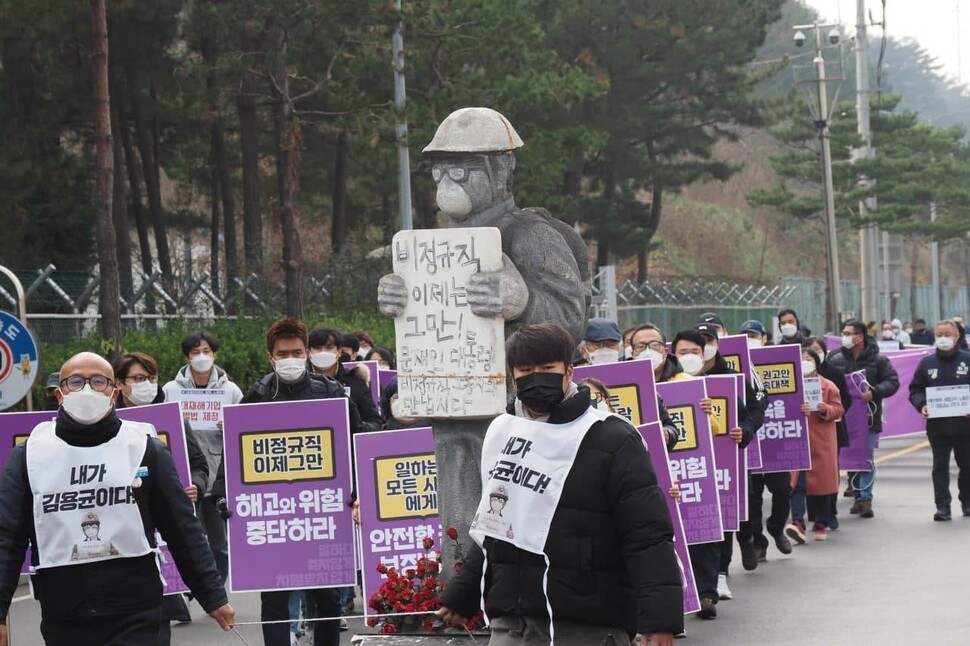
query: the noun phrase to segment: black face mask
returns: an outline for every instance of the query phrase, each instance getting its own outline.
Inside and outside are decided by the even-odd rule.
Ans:
[[[350,362],[353,360],[349,354],[349,353],[344,352],[339,355],[339,360],[341,363],[345,363]]]
[[[563,389],[564,373],[545,373],[535,372],[515,380],[517,396],[524,406],[537,413],[544,414],[551,412],[553,408],[563,400],[565,396]]]

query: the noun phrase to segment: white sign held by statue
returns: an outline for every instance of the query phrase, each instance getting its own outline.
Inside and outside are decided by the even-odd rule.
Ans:
[[[416,418],[455,417],[490,417],[504,412],[506,404],[504,333],[504,319],[474,316],[468,304],[467,291],[468,280],[474,273],[498,271],[503,265],[501,238],[498,228],[477,227],[402,231],[393,238],[393,272],[403,278],[407,291],[407,305],[403,314],[394,320],[398,353],[398,400],[395,406],[395,416]]]

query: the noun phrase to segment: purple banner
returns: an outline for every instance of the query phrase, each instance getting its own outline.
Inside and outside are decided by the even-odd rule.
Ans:
[[[378,384],[381,392],[383,392],[384,388],[393,380],[397,378],[397,370],[389,370],[379,369],[378,374]]]
[[[659,420],[659,411],[657,403],[652,365],[651,361],[629,361],[623,362],[577,367],[574,372],[574,382],[578,383],[585,378],[594,378],[602,382],[609,390],[611,406],[616,413],[629,421],[636,427]]]
[[[225,407],[224,450],[227,497],[234,515],[228,520],[230,587],[235,592],[353,586],[356,582],[353,522],[349,505],[352,483],[347,399],[337,399],[234,405]]]
[[[348,362],[343,365],[347,371],[353,371],[359,366],[363,366],[369,371],[369,377],[367,381],[371,392],[372,398],[378,410],[380,410],[380,393],[382,386],[380,382],[379,367],[377,361],[366,361]]]
[[[401,573],[416,566],[420,558],[440,553],[442,538],[437,506],[437,478],[432,429],[428,427],[357,434],[354,438],[358,499],[360,503],[360,546],[363,594],[365,615],[377,614],[367,603],[380,588],[387,577],[376,570],[380,563]],[[429,537],[435,541],[430,551],[424,547],[424,540]]]
[[[830,335],[826,334],[823,338],[826,349],[828,353],[830,353],[841,348],[841,336]]]
[[[738,387],[744,392],[743,375],[705,376],[708,397],[712,400],[713,412],[719,423],[720,432],[713,437],[714,454],[716,465],[716,477],[720,501],[721,518],[724,531],[737,531],[739,527],[739,482],[741,478],[739,470],[739,446],[729,435],[730,429],[738,427]]]
[[[892,396],[882,401],[883,421],[883,430],[879,437],[884,438],[924,433],[926,428],[926,421],[920,413],[912,405],[909,401],[909,387],[915,375],[916,370],[921,360],[930,353],[935,352],[934,348],[928,347],[924,349],[914,349],[885,354],[892,364],[898,375],[900,386],[897,392]]]
[[[839,468],[848,471],[871,471],[872,467],[868,455],[869,415],[868,404],[860,398],[866,389],[864,375],[864,371],[858,371],[846,375],[848,391],[852,399],[852,404],[844,416],[849,438],[849,446],[839,449]]]
[[[659,422],[652,422],[637,428],[647,445],[648,452],[658,480],[658,486],[664,494],[674,531],[674,544],[682,577],[683,599],[683,614],[696,612],[701,609],[685,534],[680,506],[669,493],[673,485],[669,469],[670,460],[665,441],[665,435]]]
[[[804,401],[801,364],[801,348],[797,345],[782,345],[751,349],[750,354],[753,366],[768,394],[769,406],[766,412],[764,425],[758,431],[762,461],[759,471],[763,473],[807,470],[811,468],[811,460],[807,419],[801,410]]]
[[[700,401],[708,397],[704,379],[692,379],[683,381],[663,383],[656,386],[657,392],[663,399],[673,421],[680,433],[680,438],[670,455],[670,467],[671,475],[681,492],[681,511],[688,544],[715,542],[723,540],[723,529],[716,478],[716,466],[709,415],[700,409]]]

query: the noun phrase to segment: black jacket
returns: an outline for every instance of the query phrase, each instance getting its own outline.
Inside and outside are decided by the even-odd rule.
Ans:
[[[301,379],[291,384],[281,381],[274,372],[266,375],[254,384],[244,396],[240,403],[254,403],[343,398],[347,397],[344,387],[341,383],[334,379],[315,374],[305,373]],[[352,400],[348,399],[348,408],[351,432],[360,426],[360,419],[357,409]]]
[[[101,617],[120,616],[160,607],[163,590],[153,553],[142,557],[120,558],[93,563],[41,569],[33,577],[34,592],[41,605],[43,618],[72,621]],[[154,533],[156,527],[167,543],[183,579],[207,613],[227,603],[227,596],[200,523],[178,477],[170,453],[160,441],[150,437],[142,462],[149,474],[134,492],[149,543],[155,546]],[[29,539],[36,545],[36,534],[33,519],[33,499],[27,473],[26,443],[14,448],[5,467],[0,488],[0,619],[7,616],[12,596],[16,590]],[[113,414],[93,426],[80,426],[61,412],[57,419],[56,433],[63,441],[76,446],[100,446],[117,435],[122,422]],[[32,552],[33,565],[37,565],[37,553]]]
[[[923,331],[918,331],[914,330],[910,335],[911,344],[922,345],[933,345],[935,340],[934,332],[928,329],[924,329]]]
[[[554,618],[583,623],[627,628],[628,632],[679,632],[683,627],[681,579],[673,545],[673,531],[665,500],[667,492],[661,491],[641,437],[631,425],[615,416],[593,425],[584,438],[566,480],[544,550],[549,557],[548,592]],[[490,617],[519,616],[548,617],[543,590],[544,559],[501,540],[485,539],[489,565],[485,574],[486,611]],[[473,542],[465,563],[442,595],[441,604],[463,616],[472,616],[479,607],[483,562],[483,551]],[[581,387],[578,394],[554,408],[548,423],[566,423],[582,415],[590,406],[589,390]]]
[[[851,349],[842,348],[833,352],[829,356],[828,361],[835,368],[842,371],[848,380],[849,374],[860,370],[864,371],[867,380],[873,392],[873,399],[876,409],[871,418],[871,425],[870,430],[879,433],[882,429],[882,401],[896,393],[899,388],[899,379],[894,367],[886,356],[879,353],[877,342],[873,338],[866,336],[865,345],[858,358],[853,357]]]
[[[818,372],[819,375],[833,382],[839,390],[843,410],[847,412],[852,405],[852,398],[848,391],[846,380],[842,371],[838,368],[832,365],[830,361],[824,357]],[[840,448],[849,447],[849,437],[844,417],[836,421],[837,445]]]
[[[931,387],[962,385],[970,384],[970,352],[957,349],[953,354],[945,355],[938,350],[922,359],[915,371],[909,390],[909,400],[919,412],[926,403],[926,388]],[[970,435],[970,419],[959,417],[933,418],[926,420],[927,433],[958,437]]]
[[[757,391],[745,378],[745,402],[739,402],[738,409],[738,420],[739,426],[742,430],[742,439],[740,445],[741,450],[747,447],[763,424],[766,407],[762,405],[766,398],[764,391]],[[715,362],[711,369],[703,375],[731,375],[742,374],[728,366],[722,355],[718,352],[715,357]]]
[[[384,420],[374,401],[369,384],[360,375],[359,370],[367,370],[366,366],[360,366],[349,372],[341,365],[336,375],[336,380],[349,389],[349,398],[356,407],[360,420],[359,425],[352,426],[353,432],[369,432],[378,431],[383,428]],[[371,375],[371,379],[376,379],[378,375]]]
[[[185,440],[189,463],[191,482],[197,487],[200,498],[206,494],[209,478],[209,469],[208,462],[196,435],[187,422],[183,422],[185,433]],[[165,403],[165,393],[160,386],[157,394],[151,404]],[[128,408],[123,397],[119,396],[116,402],[116,409]]]

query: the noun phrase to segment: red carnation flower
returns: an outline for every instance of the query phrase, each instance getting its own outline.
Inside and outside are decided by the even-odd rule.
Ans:
[[[433,538],[429,537],[425,537],[423,540],[423,546],[425,550],[429,550],[430,549],[434,546],[435,542]]]
[[[387,572],[387,568],[385,564],[383,563],[379,563],[376,568],[378,573],[382,574],[386,574]]]
[[[448,537],[453,540],[457,540],[458,536],[458,534],[457,529],[453,527],[449,527],[446,531]]]
[[[377,621],[376,617],[369,617],[366,622],[366,623],[368,627],[372,627],[376,626]]]
[[[456,571],[460,571],[463,567],[464,563],[462,560],[458,560],[455,564],[455,569]]]
[[[392,624],[387,623],[382,626],[381,632],[385,634],[393,634],[397,632],[397,627]]]
[[[431,620],[426,620],[423,625],[423,626],[426,631],[430,631],[434,630],[434,622]]]
[[[438,572],[439,568],[439,566],[438,562],[434,561],[430,561],[428,565],[428,567],[432,573]]]

